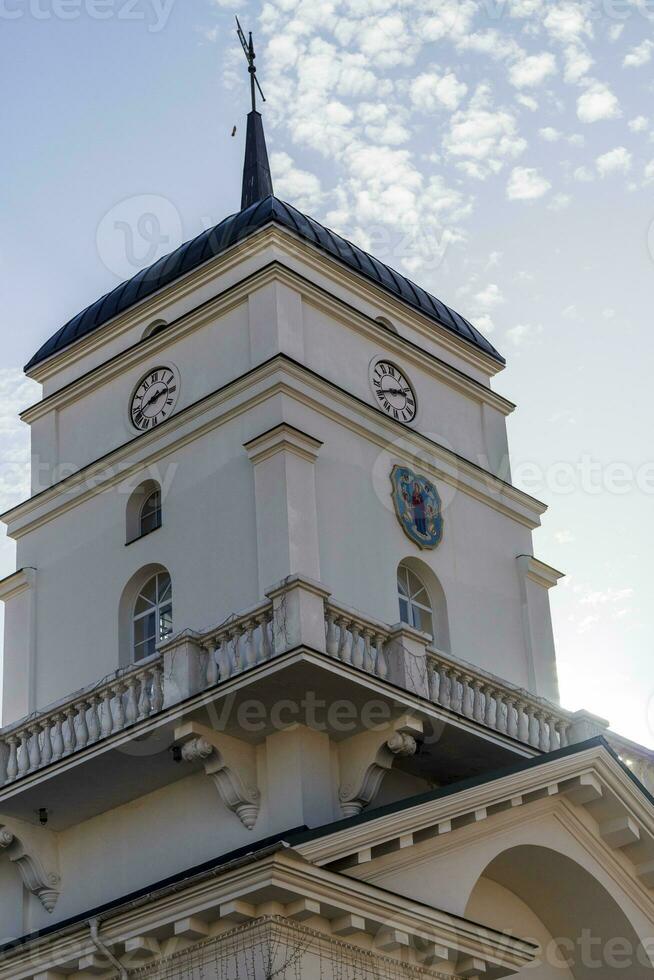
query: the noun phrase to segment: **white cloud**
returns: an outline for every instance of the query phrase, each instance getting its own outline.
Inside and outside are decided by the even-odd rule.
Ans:
[[[517,347],[522,346],[529,341],[534,339],[540,333],[542,328],[528,323],[520,323],[507,330],[507,337],[512,344]]]
[[[544,19],[544,26],[554,39],[564,42],[576,41],[584,34],[588,35],[592,32],[586,15],[587,5],[574,2],[552,5]]]
[[[605,119],[615,118],[621,114],[618,99],[606,84],[594,80],[589,86],[579,97],[577,101],[577,116],[583,123],[591,123]]]
[[[279,197],[288,200],[301,210],[310,212],[315,210],[319,207],[322,197],[321,185],[319,180],[315,175],[296,167],[291,157],[285,152],[276,152],[271,155],[270,161],[275,183],[275,190]]]
[[[512,66],[509,72],[509,81],[517,88],[540,86],[546,78],[556,72],[556,58],[549,52],[544,52],[539,54],[526,56]]]
[[[654,44],[650,39],[645,39],[642,43],[631,49],[626,55],[623,61],[623,67],[641,67],[648,63],[651,59],[654,51]]]
[[[565,61],[564,80],[569,83],[574,84],[580,82],[584,75],[586,75],[594,63],[592,58],[584,48],[570,45],[565,50]]]
[[[472,299],[473,309],[485,311],[492,309],[504,303],[505,299],[499,286],[494,283],[489,283],[486,287],[475,295]]]
[[[450,129],[444,140],[444,146],[451,155],[471,158],[489,172],[496,172],[501,168],[504,158],[517,156],[526,148],[526,141],[518,135],[516,119],[509,110],[493,108],[489,87],[482,85],[476,92],[467,107],[452,114]]]
[[[616,309],[608,307],[602,310],[602,315],[604,319],[609,320],[613,320],[616,315]]]
[[[457,109],[467,90],[467,85],[459,81],[451,71],[441,76],[433,72],[422,74],[415,78],[411,84],[410,93],[412,103],[416,108],[428,112],[432,112],[444,108],[451,110]]]
[[[628,126],[631,131],[636,133],[646,131],[649,125],[647,117],[640,115],[632,119],[628,122]]]
[[[573,173],[573,178],[578,181],[583,182],[590,182],[594,180],[594,176],[592,172],[588,167],[584,166],[580,166],[575,169]]]
[[[548,142],[555,142],[559,140],[562,135],[559,131],[552,127],[544,127],[539,130],[539,134],[541,138]]]
[[[566,529],[561,531],[555,532],[554,537],[558,544],[568,544],[573,542],[576,540],[574,534],[568,529]]]
[[[526,95],[521,93],[516,96],[516,101],[532,112],[538,110],[538,102],[531,96]]]
[[[534,168],[516,167],[512,171],[507,186],[507,197],[511,200],[533,200],[541,197],[548,192],[551,187],[551,183]]]
[[[644,167],[644,179],[646,183],[650,183],[654,181],[654,158]]]
[[[596,161],[596,165],[598,173],[602,177],[615,173],[625,173],[630,170],[632,163],[632,155],[624,146],[619,146],[597,157]]]
[[[552,198],[548,206],[551,211],[560,211],[566,209],[570,204],[572,200],[570,195],[563,193],[557,193]]]
[[[610,41],[614,43],[619,39],[622,34],[624,30],[624,23],[612,25],[609,29],[608,34]]]
[[[475,318],[475,326],[481,331],[486,334],[492,333],[494,331],[495,327],[494,323],[490,315],[486,314],[482,314]]]

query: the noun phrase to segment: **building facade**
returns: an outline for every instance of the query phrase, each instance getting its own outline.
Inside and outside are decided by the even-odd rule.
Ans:
[[[539,980],[617,976],[640,980],[654,974],[654,754],[610,731],[608,721],[560,707],[548,594],[561,575],[534,556],[532,538],[545,506],[511,485],[505,420],[515,407],[491,388],[504,359],[465,319],[398,273],[274,196],[260,115],[249,114],[242,209],[83,311],[49,340],[25,368],[43,387],[43,399],[23,414],[32,434],[33,494],[4,516],[20,569],[0,585],[6,606],[3,723],[0,739],[0,977],[298,978],[529,977]]]

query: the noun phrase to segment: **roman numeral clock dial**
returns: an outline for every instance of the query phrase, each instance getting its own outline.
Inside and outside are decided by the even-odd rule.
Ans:
[[[401,370],[394,363],[384,360],[378,360],[373,366],[371,373],[371,380],[372,388],[378,403],[384,412],[396,420],[404,423],[408,423],[414,420],[417,410],[416,396],[410,383]]]
[[[169,367],[158,367],[147,374],[139,383],[132,397],[130,405],[130,419],[135,428],[144,432],[154,428],[171,415],[175,408],[179,392],[179,384],[176,372]]]

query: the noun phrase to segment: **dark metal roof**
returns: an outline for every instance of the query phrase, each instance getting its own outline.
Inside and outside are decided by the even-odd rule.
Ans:
[[[241,210],[245,210],[254,204],[274,194],[273,186],[262,119],[260,113],[254,110],[248,114],[245,156],[242,187]]]
[[[26,371],[98,329],[113,318],[239,242],[243,241],[269,223],[273,223],[290,231],[408,304],[502,364],[504,359],[479,331],[463,317],[407,278],[290,205],[272,195],[226,218],[213,228],[209,229],[106,294],[68,322],[43,345],[26,366]]]

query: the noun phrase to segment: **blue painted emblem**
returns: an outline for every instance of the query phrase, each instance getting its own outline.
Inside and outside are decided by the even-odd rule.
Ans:
[[[428,549],[437,547],[442,538],[444,524],[441,501],[435,486],[430,480],[404,466],[395,465],[391,473],[392,495],[397,516],[407,536],[422,548]]]

